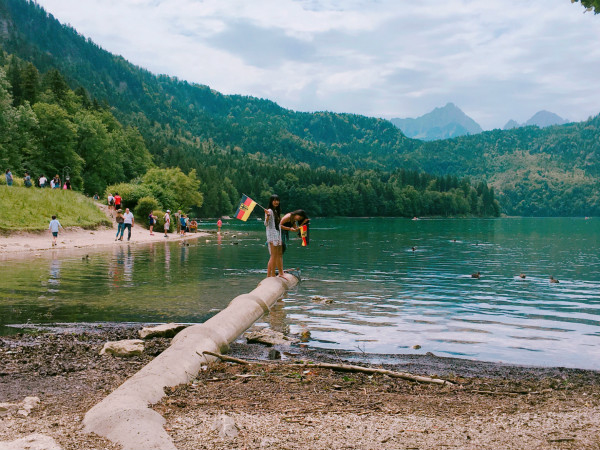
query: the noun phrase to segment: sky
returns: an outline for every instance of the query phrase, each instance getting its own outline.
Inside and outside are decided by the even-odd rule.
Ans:
[[[35,0],[63,24],[68,24],[106,50],[156,74],[167,74],[189,82],[206,85],[224,94],[241,94],[272,100],[283,107],[299,111],[327,111],[351,113],[388,119],[418,117],[451,101],[485,129],[502,128],[510,118],[522,124],[540,110],[548,110],[570,121],[581,121],[600,113],[600,17],[566,0],[152,0]]]

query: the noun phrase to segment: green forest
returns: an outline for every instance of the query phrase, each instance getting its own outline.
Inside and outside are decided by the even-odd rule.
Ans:
[[[305,208],[312,216],[496,216],[500,214],[549,216],[564,215],[600,215],[599,151],[600,147],[600,115],[580,123],[540,129],[534,126],[505,131],[497,130],[450,140],[427,142],[409,139],[389,121],[356,115],[325,112],[303,113],[287,110],[268,100],[232,95],[227,97],[205,86],[192,84],[164,75],[156,76],[102,49],[28,0],[0,0],[1,125],[0,165],[20,175],[27,169],[34,175],[60,173],[68,166],[75,186],[89,195],[119,183],[128,184],[134,202],[146,196],[156,199],[160,208],[188,208],[192,213],[206,218],[232,214],[243,192],[261,203],[272,193],[280,194],[285,209]],[[176,179],[197,187],[198,194],[189,199],[167,192],[174,167],[180,169]],[[159,183],[157,173],[167,180]]]

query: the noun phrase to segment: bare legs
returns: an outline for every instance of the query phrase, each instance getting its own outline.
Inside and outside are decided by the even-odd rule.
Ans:
[[[279,276],[283,276],[283,260],[282,245],[276,246],[269,242],[270,256],[267,268],[267,276],[269,277],[276,276],[276,269],[278,270]]]

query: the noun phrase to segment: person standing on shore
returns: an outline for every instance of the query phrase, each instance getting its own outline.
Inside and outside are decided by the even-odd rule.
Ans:
[[[164,216],[164,234],[168,239],[168,231],[170,227],[170,219],[171,221],[170,214],[170,210],[167,210],[165,215]]]
[[[150,235],[153,235],[153,228],[156,223],[157,217],[153,214],[152,210],[149,214],[148,219]]]
[[[282,240],[280,226],[280,215],[281,211],[280,206],[280,200],[278,196],[274,194],[270,197],[268,209],[265,210],[265,219],[266,233],[270,256],[267,267],[267,277],[272,277],[276,276],[276,269],[278,269],[280,277],[283,277],[283,257]]]
[[[127,241],[130,241],[132,228],[134,225],[134,217],[133,213],[130,212],[129,208],[126,208],[125,213],[123,216],[124,218],[124,226],[128,231],[128,237]]]
[[[222,225],[222,221],[220,217],[217,222],[218,232],[220,233]]]
[[[13,182],[13,177],[11,172],[10,169],[7,169],[5,173],[6,185],[8,186],[12,186]]]
[[[59,228],[64,230],[64,229],[58,220],[56,215],[53,215],[49,225],[49,230],[52,236],[52,247],[56,246],[57,244],[57,238],[59,230]]]
[[[117,240],[121,240],[123,239],[124,229],[124,217],[121,209],[119,209],[115,212],[117,212],[115,220],[116,220],[117,226],[117,231],[115,241]]]
[[[177,229],[177,234],[179,235],[181,232],[181,220],[182,214],[181,210],[178,210],[174,215],[175,220]]]
[[[187,225],[187,218],[186,214],[182,213],[179,220],[180,222],[180,226],[181,236],[185,236],[186,235]]]

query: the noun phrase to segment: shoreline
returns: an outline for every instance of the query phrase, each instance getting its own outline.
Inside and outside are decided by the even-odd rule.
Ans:
[[[272,448],[313,449],[375,448],[382,449],[412,448],[511,449],[598,449],[600,433],[600,372],[589,370],[516,366],[426,355],[375,355],[311,349],[298,345],[279,347],[283,360],[269,361],[269,347],[239,339],[231,345],[230,355],[253,362],[250,366],[216,362],[204,367],[191,382],[166,390],[166,396],[152,407],[166,419],[165,430],[171,435],[178,449]],[[85,413],[170,345],[170,338],[147,339],[143,354],[127,358],[100,356],[99,352],[105,341],[137,338],[137,332],[144,324],[95,324],[76,326],[70,325],[44,332],[0,337],[0,357],[4,361],[0,373],[0,402],[20,402],[27,396],[37,396],[41,401],[26,418],[16,414],[0,415],[0,444],[38,432],[51,437],[64,449],[119,449],[117,445],[93,434],[83,433],[82,421]],[[443,378],[453,382],[454,386],[439,386],[415,383],[379,375],[374,376],[292,365],[306,360],[328,363],[350,363]],[[236,422],[237,436],[220,436],[212,425],[224,413]],[[384,356],[385,363],[370,362]]]
[[[0,236],[0,260],[25,257],[33,255],[40,256],[49,251],[67,252],[72,250],[83,249],[101,249],[109,246],[122,245],[135,245],[162,242],[191,240],[209,236],[215,233],[199,230],[195,233],[187,233],[184,237],[170,232],[168,238],[164,238],[164,232],[155,232],[151,236],[148,229],[138,226],[133,226],[131,240],[127,241],[127,232],[124,232],[124,241],[115,241],[116,228],[101,227],[97,229],[91,230],[75,227],[59,231],[57,247],[51,246],[51,235],[48,231],[38,232],[14,232],[7,236]]]

